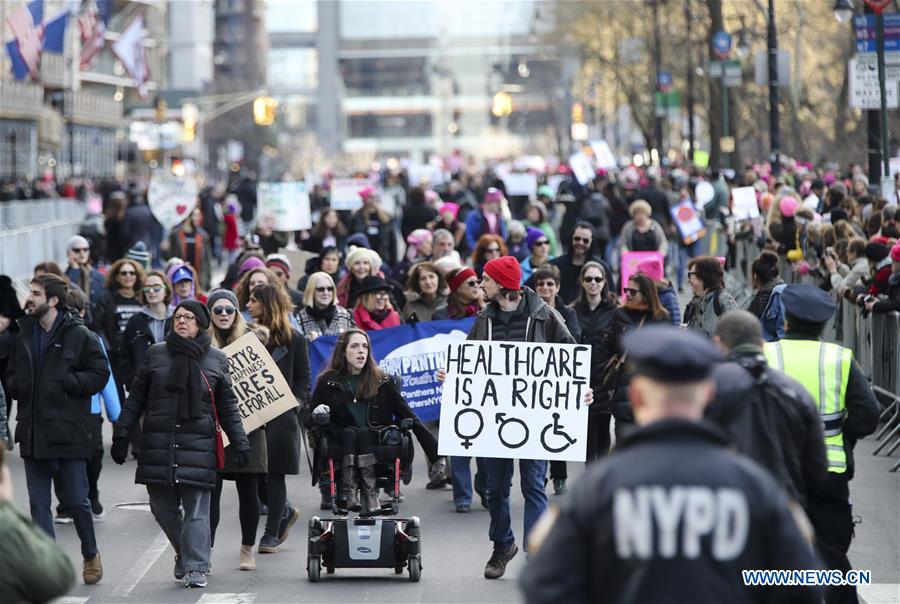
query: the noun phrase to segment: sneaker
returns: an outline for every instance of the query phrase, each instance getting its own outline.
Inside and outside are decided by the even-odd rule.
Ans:
[[[554,495],[561,495],[565,494],[567,490],[566,479],[553,479]]]
[[[84,584],[89,585],[96,584],[102,579],[103,571],[99,551],[91,558],[85,559],[83,562],[83,571],[82,575]]]
[[[185,576],[186,572],[182,564],[181,560],[180,555],[176,555],[175,557],[173,574],[176,580],[182,580]]]
[[[57,511],[57,515],[54,519],[54,524],[69,524],[73,523],[73,518],[68,511]]]
[[[287,503],[285,513],[279,525],[278,545],[282,544],[288,537],[292,527],[300,517],[300,511]]]
[[[277,553],[279,550],[279,541],[277,537],[270,535],[264,535],[260,540],[258,548],[258,553],[265,554]]]
[[[469,513],[470,511],[470,505],[465,504],[461,504],[456,506],[456,513]]]
[[[198,571],[189,571],[185,579],[185,587],[190,588],[203,588],[207,587],[207,579],[205,573]]]
[[[518,548],[515,543],[505,550],[494,548],[491,557],[485,566],[484,577],[488,579],[498,579],[504,575],[508,562],[514,558],[518,551]]]
[[[92,515],[95,520],[101,520],[105,517],[105,512],[103,507],[98,498],[95,500],[91,500],[91,505]]]

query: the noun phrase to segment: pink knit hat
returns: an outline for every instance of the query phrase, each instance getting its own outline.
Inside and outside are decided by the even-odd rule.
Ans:
[[[460,207],[458,204],[451,202],[446,202],[441,205],[439,209],[439,214],[442,215],[446,213],[451,213],[455,219],[458,215]]]
[[[779,209],[783,217],[793,217],[800,206],[799,202],[794,196],[784,196],[779,202]]]
[[[496,202],[500,202],[504,197],[503,192],[496,188],[492,187],[487,190],[484,199],[484,203]]]
[[[891,248],[890,254],[892,261],[900,262],[900,241]]]
[[[661,261],[657,258],[646,258],[640,261],[637,266],[637,272],[641,273],[649,277],[655,281],[664,281],[664,271]]]
[[[361,189],[360,189],[358,193],[361,199],[364,201],[369,197],[373,195],[377,194],[377,189],[372,186],[367,186]]]

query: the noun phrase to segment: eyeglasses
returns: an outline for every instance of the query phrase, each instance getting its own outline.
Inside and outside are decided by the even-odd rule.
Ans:
[[[477,287],[478,284],[477,280],[469,280],[464,283],[470,287]]]
[[[389,297],[389,293],[385,291],[376,291],[374,294],[376,298],[380,298],[382,297],[386,298]]]
[[[128,271],[120,270],[117,275],[124,276],[134,276],[137,274],[136,271]]]
[[[176,323],[182,323],[180,322],[187,323],[196,322],[197,318],[193,315],[187,314],[177,315],[173,316],[173,322]]]
[[[213,308],[213,313],[217,315],[222,315],[224,314],[231,315],[235,314],[236,310],[232,305],[227,307],[223,306],[220,306]]]
[[[690,277],[691,276],[695,276],[698,274],[694,271],[690,271],[686,274]]]
[[[90,249],[88,248],[72,248],[71,252],[78,253],[85,253],[90,251]]]
[[[576,243],[582,242],[580,243],[590,244],[593,240],[590,238],[575,236],[573,236],[572,241]]]
[[[557,285],[555,281],[553,280],[549,280],[545,281],[542,281],[537,283],[537,287],[553,287]]]
[[[630,288],[624,288],[624,290],[629,297],[632,297],[640,293],[640,289]]]
[[[484,251],[487,253],[500,253],[500,248],[496,247],[490,247],[492,248],[488,248]]]
[[[166,288],[162,285],[155,285],[153,286],[148,286],[143,288],[142,290],[144,294],[154,293],[158,293]]]
[[[333,292],[335,288],[330,286],[326,286],[324,287],[315,287],[315,291],[318,293]]]
[[[601,277],[592,277],[588,276],[583,278],[584,283],[603,283],[605,278]]]
[[[549,245],[549,240],[539,240],[532,245],[537,246],[545,246]]]

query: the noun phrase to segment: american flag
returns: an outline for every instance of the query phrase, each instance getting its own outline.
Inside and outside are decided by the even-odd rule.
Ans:
[[[40,57],[42,45],[42,35],[41,16],[36,16],[32,8],[42,11],[42,5],[34,2],[30,5],[22,7],[12,13],[7,19],[10,28],[15,37],[19,56],[33,79],[39,79]]]
[[[88,8],[78,19],[78,25],[81,33],[82,49],[80,57],[80,67],[83,72],[89,69],[95,59],[103,49],[105,44],[105,34],[111,11],[111,0],[97,0],[97,2],[92,2]]]

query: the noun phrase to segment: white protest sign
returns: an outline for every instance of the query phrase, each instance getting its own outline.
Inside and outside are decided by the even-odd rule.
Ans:
[[[193,177],[179,177],[158,172],[153,175],[149,184],[147,199],[150,210],[163,227],[168,230],[180,224],[184,220],[197,204],[198,187]]]
[[[333,179],[330,184],[330,207],[336,210],[342,210],[355,211],[361,208],[363,202],[358,192],[373,184],[367,179]]]
[[[588,156],[582,152],[578,152],[569,157],[569,164],[578,181],[581,185],[585,185],[595,176],[595,172]]]
[[[754,218],[759,216],[759,208],[754,187],[740,187],[732,189],[733,213],[737,220],[744,220]]]
[[[305,182],[262,182],[257,184],[257,205],[260,223],[264,226],[277,231],[293,231],[310,229],[312,227],[311,218],[309,193]]]
[[[508,196],[526,196],[532,200],[536,198],[537,186],[537,176],[533,173],[507,173],[502,179],[506,188],[506,192]]]
[[[298,402],[274,360],[255,334],[249,332],[222,350],[227,356],[232,387],[238,399],[237,407],[240,414],[245,432],[249,433],[289,410],[298,406]],[[226,447],[229,442],[223,430],[223,439]]]
[[[410,186],[427,185],[438,185],[444,183],[444,175],[441,167],[433,164],[425,164],[411,163],[405,168],[407,169],[408,179]]]
[[[573,461],[585,461],[588,407],[582,402],[590,381],[591,347],[586,345],[474,341],[447,346],[446,377],[442,391],[439,454],[446,455]]]
[[[618,166],[615,157],[608,144],[605,140],[601,140],[597,141],[591,141],[590,145],[595,157],[595,159],[597,166],[606,170],[615,170]]]
[[[555,196],[559,190],[559,185],[567,179],[566,175],[557,174],[557,175],[548,176],[547,180],[547,184],[553,191]]]

